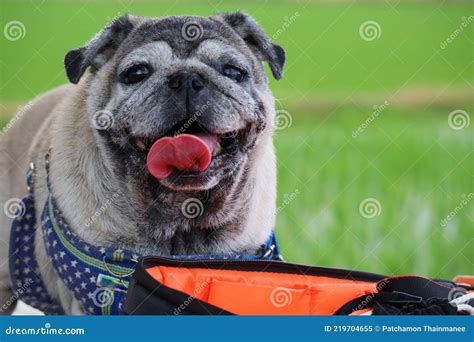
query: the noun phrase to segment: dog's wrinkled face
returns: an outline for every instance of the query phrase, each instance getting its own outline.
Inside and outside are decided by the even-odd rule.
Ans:
[[[160,19],[127,16],[120,18],[105,29],[86,47],[71,51],[66,57],[66,70],[71,81],[76,83],[87,67],[91,66],[93,74],[89,79],[88,109],[92,125],[104,141],[112,163],[121,177],[133,178],[137,186],[155,188],[159,191],[184,192],[209,190],[218,185],[225,187],[235,181],[233,175],[246,166],[253,149],[260,136],[271,129],[273,105],[261,61],[268,61],[275,77],[280,79],[285,58],[283,49],[271,43],[267,37],[252,19],[241,13],[219,15],[211,18],[193,17],[171,17]],[[211,162],[203,171],[192,168],[174,168],[170,174],[159,179],[150,174],[147,164],[152,146],[163,137],[175,137],[184,134],[194,135],[207,144],[211,155]],[[173,151],[179,160],[181,151]]]

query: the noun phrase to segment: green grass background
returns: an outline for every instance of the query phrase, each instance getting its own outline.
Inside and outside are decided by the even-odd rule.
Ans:
[[[474,14],[470,1],[381,2],[261,1],[145,1],[2,1],[1,5],[1,26],[12,20],[22,21],[26,29],[25,37],[17,41],[0,38],[0,126],[5,125],[17,105],[66,81],[62,65],[64,55],[69,49],[81,46],[112,18],[125,12],[153,16],[180,14],[210,15],[222,11],[244,10],[255,17],[275,41],[287,49],[287,64],[283,81],[270,81],[279,106],[291,114],[291,126],[277,132],[275,137],[278,159],[278,198],[279,212],[276,230],[285,258],[290,261],[358,269],[387,274],[411,273],[450,278],[456,274],[472,274],[474,258],[474,201],[470,202],[444,227],[439,223],[473,190],[473,124],[461,130],[452,130],[448,124],[448,114],[460,108],[473,116],[473,22],[444,49],[439,46],[461,23],[462,18]],[[368,19],[378,22],[383,32],[378,39],[368,42],[359,36],[359,26]],[[359,211],[359,205],[365,198],[376,198],[381,206],[381,213],[374,218],[364,218]],[[373,106],[387,101],[391,104],[355,139],[351,133],[372,114]],[[276,34],[290,16],[297,17],[282,33]],[[399,94],[409,94],[400,100]]]

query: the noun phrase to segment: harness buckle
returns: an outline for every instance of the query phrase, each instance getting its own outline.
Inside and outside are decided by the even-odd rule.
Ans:
[[[115,272],[110,269],[108,265],[106,260],[107,258],[105,254],[104,253],[102,260],[104,266],[109,273],[118,278],[127,278],[133,275],[133,274],[135,270],[133,267],[130,272],[124,273],[125,274]],[[135,259],[130,259],[130,261],[136,264],[138,261]]]
[[[30,161],[29,168],[27,174],[27,190],[29,193],[33,193],[35,180],[35,171],[36,173],[35,167],[35,163],[31,162]]]
[[[263,255],[263,258],[266,258],[272,255],[274,251],[275,247],[275,246],[273,243],[265,252]]]

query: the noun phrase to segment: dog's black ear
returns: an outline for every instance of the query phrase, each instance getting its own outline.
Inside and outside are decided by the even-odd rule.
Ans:
[[[140,18],[126,14],[116,19],[97,34],[86,46],[69,51],[66,55],[64,60],[67,77],[74,84],[78,83],[84,73],[89,66],[94,70],[100,69],[114,54],[119,46],[122,42],[139,22]]]
[[[246,14],[241,12],[237,12],[233,13],[227,13],[219,14],[214,17],[213,18],[223,22],[230,26],[242,38],[261,61],[268,61],[270,68],[275,79],[281,79],[283,73],[283,69],[286,57],[285,50],[280,46],[272,43],[272,42],[259,25],[253,18]]]

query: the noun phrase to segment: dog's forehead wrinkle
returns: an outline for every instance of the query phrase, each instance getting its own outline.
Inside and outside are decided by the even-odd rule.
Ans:
[[[237,33],[227,25],[217,20],[210,18],[194,16],[171,16],[173,17],[155,18],[151,18],[143,22],[134,29],[129,35],[121,48],[122,52],[127,53],[138,47],[154,41],[163,41],[171,46],[176,56],[187,58],[197,49],[201,43],[210,40],[220,41],[230,46],[236,46],[238,50],[244,49],[245,45]],[[186,39],[186,29],[189,26],[197,29],[200,36],[196,39]]]
[[[197,49],[195,51],[195,55],[202,56],[206,57],[210,59],[218,59],[222,58],[226,56],[231,56],[236,59],[243,64],[247,63],[245,55],[239,52],[237,48],[224,42],[220,40],[213,39],[209,39],[201,42]]]
[[[160,40],[161,41],[150,42],[138,47],[130,52],[121,59],[119,68],[124,69],[134,64],[141,62],[152,62],[156,66],[165,65],[171,63],[174,57],[172,48],[170,46],[167,42]]]

